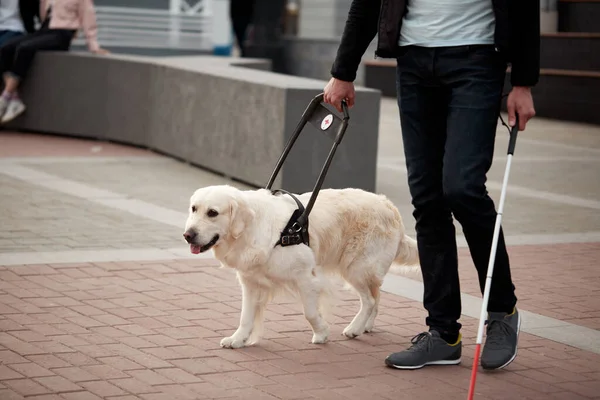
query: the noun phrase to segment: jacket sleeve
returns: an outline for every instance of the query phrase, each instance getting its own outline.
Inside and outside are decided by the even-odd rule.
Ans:
[[[94,5],[92,0],[80,0],[80,22],[85,34],[88,47],[91,52],[97,51],[100,47],[97,40],[97,23],[95,9]]]
[[[512,51],[511,70],[511,82],[512,86],[534,86],[539,82],[540,68],[540,0],[513,0],[508,2],[510,23],[514,27],[511,30],[510,38]]]
[[[371,42],[377,33],[378,23],[381,4],[381,0],[353,0],[351,4],[347,19],[335,60],[331,70],[331,75],[338,79],[351,82],[355,80],[358,67],[365,52]]]

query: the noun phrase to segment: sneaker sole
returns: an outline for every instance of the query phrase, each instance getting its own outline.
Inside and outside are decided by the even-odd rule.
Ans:
[[[461,359],[460,358],[456,360],[444,360],[428,362],[424,364],[415,366],[405,366],[397,365],[390,363],[388,363],[386,359],[386,365],[397,369],[409,370],[413,370],[422,368],[428,365],[456,365],[461,363]]]
[[[485,370],[493,370],[502,369],[509,365],[509,364],[513,362],[517,355],[518,349],[518,342],[520,330],[521,320],[521,316],[519,312],[518,316],[517,335],[517,344],[515,348],[515,351],[512,357],[504,364],[498,367],[492,368],[488,368],[481,366]]]

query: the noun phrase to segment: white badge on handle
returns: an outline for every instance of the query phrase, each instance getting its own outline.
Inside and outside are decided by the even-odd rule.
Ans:
[[[333,121],[333,115],[331,114],[329,114],[322,120],[321,125],[321,129],[324,131],[328,129],[331,125]]]

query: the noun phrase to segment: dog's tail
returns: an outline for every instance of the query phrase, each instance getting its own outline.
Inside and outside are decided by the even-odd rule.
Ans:
[[[402,274],[414,274],[420,270],[420,265],[418,249],[416,240],[405,234],[404,234],[399,243],[398,249],[393,266],[395,270]]]

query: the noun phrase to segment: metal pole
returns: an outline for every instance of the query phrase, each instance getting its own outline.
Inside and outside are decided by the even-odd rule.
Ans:
[[[171,47],[178,47],[180,39],[180,21],[179,16],[182,10],[182,0],[170,0],[169,10],[170,16],[170,24],[169,39],[169,43]]]

